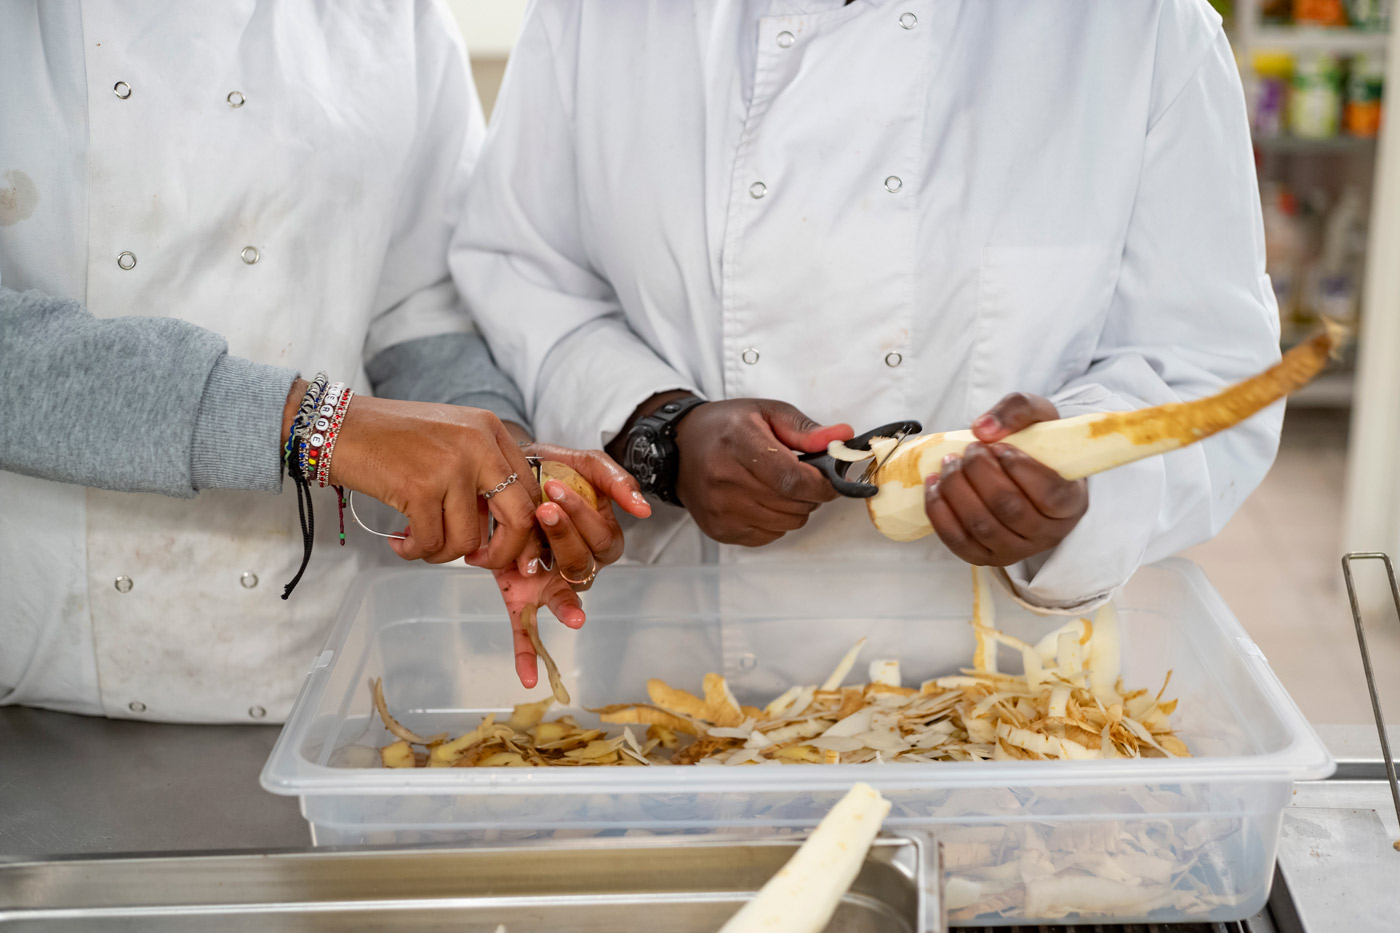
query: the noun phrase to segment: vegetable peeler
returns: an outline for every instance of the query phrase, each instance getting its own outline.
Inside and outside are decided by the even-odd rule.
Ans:
[[[868,431],[845,442],[846,448],[857,451],[868,451],[872,440],[877,437],[894,438],[897,443],[881,463],[873,463],[873,453],[859,480],[849,480],[846,475],[854,461],[840,460],[825,451],[800,455],[799,461],[813,465],[822,472],[839,494],[852,498],[870,498],[878,492],[878,487],[868,482],[877,470],[894,452],[905,437],[920,433],[922,429],[921,422],[910,420],[887,424]]]

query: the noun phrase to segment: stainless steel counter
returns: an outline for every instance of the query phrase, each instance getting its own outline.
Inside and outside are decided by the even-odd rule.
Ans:
[[[295,799],[274,796],[262,790],[257,777],[280,730],[277,726],[188,726],[110,720],[15,707],[0,707],[0,856],[40,856],[60,854],[266,848],[310,845],[310,834]]]
[[[105,720],[20,708],[0,708],[0,857],[119,852],[262,849],[309,846],[309,832],[294,800],[265,793],[258,784],[258,774],[279,732],[276,726],[181,726]],[[1299,785],[1285,818],[1279,861],[1304,931],[1346,930],[1350,933],[1400,929],[1400,852],[1390,847],[1400,831],[1383,776],[1373,727],[1325,727],[1319,730],[1342,765],[1336,780]]]

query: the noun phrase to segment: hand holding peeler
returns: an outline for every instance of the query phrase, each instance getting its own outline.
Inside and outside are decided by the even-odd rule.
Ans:
[[[844,443],[849,450],[868,451],[872,440],[877,437],[894,438],[897,444],[881,462],[875,463],[872,455],[867,461],[856,461],[838,460],[825,451],[800,455],[799,461],[813,465],[822,472],[839,494],[852,498],[870,498],[878,492],[878,487],[869,482],[876,472],[889,458],[907,436],[920,433],[922,429],[920,422],[911,420],[887,424],[868,431]],[[864,463],[863,472],[858,480],[847,479],[847,472],[854,463]]]

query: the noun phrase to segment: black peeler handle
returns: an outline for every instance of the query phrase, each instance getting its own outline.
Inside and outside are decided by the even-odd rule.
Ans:
[[[825,451],[800,455],[799,461],[813,465],[822,472],[839,494],[852,498],[870,498],[878,492],[878,487],[872,484],[852,481],[846,478],[846,473],[851,465],[851,461],[838,460]],[[881,426],[859,435],[845,443],[846,447],[856,450],[869,450],[871,440],[876,437],[888,437],[899,438],[920,432],[922,427],[919,421],[902,421]]]

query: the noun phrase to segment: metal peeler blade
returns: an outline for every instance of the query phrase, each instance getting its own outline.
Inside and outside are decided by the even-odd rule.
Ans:
[[[848,479],[846,474],[852,465],[851,461],[837,460],[826,451],[801,455],[798,460],[814,466],[822,472],[839,494],[852,498],[870,498],[878,492],[878,487],[866,481],[884,462],[867,464],[859,482]],[[879,437],[894,438],[897,442],[895,449],[908,436],[922,432],[921,422],[910,420],[883,425],[859,435],[844,443],[846,447],[855,450],[869,450],[872,439]]]

